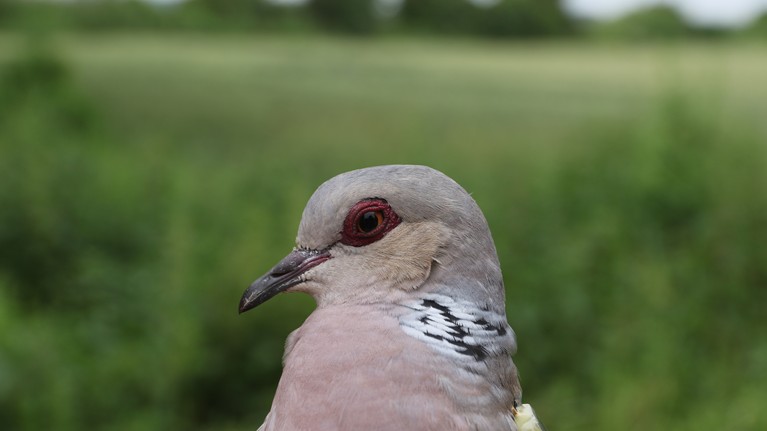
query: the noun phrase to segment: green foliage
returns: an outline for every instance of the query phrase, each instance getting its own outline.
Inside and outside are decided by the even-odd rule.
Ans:
[[[323,26],[332,31],[337,31],[354,34],[370,34],[376,31],[378,22],[374,12],[372,1],[367,0],[312,0],[308,6],[313,17]]]
[[[667,6],[654,6],[641,9],[621,19],[603,24],[596,25],[595,32],[598,36],[610,39],[625,40],[658,40],[677,39],[691,36],[693,31],[674,8]]]
[[[177,19],[189,21],[189,28],[201,28],[207,30],[229,30],[240,31],[244,30],[269,31],[304,31],[313,27],[303,8],[287,7],[281,7],[262,0],[189,0],[180,6],[165,12]],[[190,17],[198,17],[196,21],[189,20]]]
[[[744,411],[749,402],[742,386],[764,368],[763,343],[754,341],[764,294],[753,290],[767,279],[767,255],[758,244],[761,236],[767,234],[765,187],[767,176],[757,166],[767,160],[767,152],[754,137],[731,141],[713,119],[684,96],[672,92],[661,100],[655,116],[621,130],[611,131],[582,147],[589,148],[562,165],[552,182],[553,188],[537,200],[537,216],[526,220],[525,231],[539,232],[543,238],[534,241],[523,232],[515,233],[523,240],[510,248],[529,252],[515,254],[510,270],[519,277],[532,277],[541,295],[563,295],[548,312],[536,316],[533,332],[525,336],[537,363],[550,371],[541,382],[536,375],[529,387],[557,385],[564,380],[575,380],[579,409],[590,411],[576,428],[601,429],[697,429],[718,416],[711,413],[701,415],[701,406],[736,405],[736,413],[718,412],[735,429],[759,429],[759,420]],[[556,339],[561,345],[538,350],[537,340]],[[743,167],[741,157],[754,157],[756,161]],[[560,326],[564,315],[570,326]],[[548,269],[554,273],[541,276]]]
[[[501,0],[491,7],[478,7],[466,0],[405,0],[401,16],[383,16],[377,12],[372,0],[314,0],[301,7],[278,6],[265,0],[189,0],[173,7],[158,7],[139,0],[120,0],[90,1],[60,4],[1,0],[19,10],[15,17],[4,20],[0,17],[0,26],[26,25],[30,22],[41,21],[48,27],[94,31],[136,29],[168,30],[261,31],[286,32],[322,31],[355,35],[370,35],[390,28],[400,32],[430,32],[438,34],[471,35],[503,38],[510,37],[539,37],[569,35],[573,33],[571,24],[556,0]],[[0,2],[0,13],[4,6]]]
[[[0,26],[12,28],[41,28],[45,30],[76,30],[88,32],[143,30],[177,31],[182,30],[223,31],[302,31],[311,28],[310,20],[303,11],[297,8],[280,7],[261,0],[188,0],[179,5],[163,7],[139,0],[112,0],[57,3],[53,2],[22,2],[11,0],[4,0],[13,13],[5,18],[0,14]],[[0,13],[4,6],[0,3]]]
[[[6,25],[10,21],[12,16],[14,12],[14,5],[13,0],[0,0],[0,26]]]
[[[86,30],[102,30],[110,28],[161,28],[166,23],[162,15],[144,2],[134,0],[122,1],[107,0],[103,1],[92,1],[58,4],[54,2],[23,2],[16,0],[5,0],[13,9],[13,13],[5,20],[0,20],[0,24],[12,28],[31,28],[49,30],[67,28],[74,28]]]
[[[429,32],[453,34],[463,34],[473,32],[476,21],[476,16],[480,14],[479,10],[466,1],[462,0],[422,0],[418,1],[405,1],[401,13],[401,18],[405,24],[423,32]]]
[[[132,30],[241,32],[308,33],[326,32],[360,36],[387,33],[454,35],[515,39],[592,36],[616,40],[662,40],[686,38],[710,39],[727,37],[733,32],[729,29],[704,27],[686,23],[673,7],[663,5],[644,8],[623,18],[611,22],[576,25],[575,19],[565,14],[558,0],[498,0],[481,7],[468,0],[403,0],[400,11],[396,6],[385,12],[371,0],[313,0],[303,5],[284,6],[265,0],[188,0],[172,5],[163,6],[140,0],[112,0],[61,2],[43,2],[16,0],[0,0],[0,28],[17,28],[60,29],[86,31],[115,31]],[[751,29],[739,33],[748,37],[761,37],[760,25],[757,21]]]
[[[0,49],[0,380],[0,423],[4,429],[218,430],[254,429],[267,411],[279,373],[283,340],[313,308],[310,298],[285,294],[240,317],[235,308],[246,285],[290,250],[302,207],[316,186],[338,172],[378,163],[425,163],[445,171],[472,192],[491,224],[506,278],[509,320],[519,336],[518,362],[526,396],[550,429],[640,430],[651,429],[698,430],[716,422],[738,430],[763,430],[767,342],[762,336],[767,277],[767,180],[763,98],[748,80],[723,81],[714,71],[726,49],[728,76],[757,76],[763,65],[748,48],[695,46],[674,51],[674,64],[663,47],[633,47],[625,51],[582,46],[375,41],[363,44],[340,40],[107,36],[60,40],[60,52],[38,45],[13,58]],[[0,37],[0,47],[19,47],[9,37]]]
[[[564,14],[556,1],[542,0],[502,0],[492,6],[484,7],[477,7],[465,0],[411,0],[405,2],[400,16],[405,25],[423,32],[449,34],[476,34],[495,37],[537,37],[561,35],[570,33],[571,27],[568,19]]]
[[[481,34],[497,37],[535,37],[558,36],[572,34],[572,27],[569,19],[560,8],[558,1],[544,0],[502,0],[496,5],[484,11],[477,25],[477,31]]]
[[[766,13],[756,19],[746,28],[741,32],[744,36],[755,39],[760,40],[767,40],[767,13]]]
[[[30,48],[29,53],[16,62],[6,66],[0,80],[0,125],[6,149],[2,163],[5,177],[3,195],[7,199],[0,217],[0,264],[17,286],[29,286],[20,299],[31,306],[43,303],[57,302],[58,296],[67,294],[56,283],[66,277],[72,263],[68,250],[71,243],[81,239],[45,214],[46,208],[38,206],[51,204],[48,198],[58,201],[64,196],[47,196],[55,190],[56,181],[75,178],[82,173],[76,171],[80,150],[76,147],[87,144],[74,141],[84,139],[94,127],[93,113],[84,101],[70,85],[68,71],[62,62],[47,50],[35,45]],[[47,151],[49,145],[64,148],[73,167],[54,173],[42,173],[57,162]],[[29,189],[27,196],[14,192],[20,189]]]

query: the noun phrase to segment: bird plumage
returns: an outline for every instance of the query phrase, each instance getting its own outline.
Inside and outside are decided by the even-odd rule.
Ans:
[[[315,298],[318,307],[288,339],[284,359],[284,371],[263,430],[405,430],[515,430],[515,407],[521,405],[521,388],[511,355],[516,351],[516,338],[505,317],[505,293],[496,251],[484,216],[472,197],[454,181],[431,167],[398,165],[361,169],[336,176],[319,187],[307,203],[299,228],[296,250],[247,290],[239,307],[244,312],[281,291],[307,292]]]

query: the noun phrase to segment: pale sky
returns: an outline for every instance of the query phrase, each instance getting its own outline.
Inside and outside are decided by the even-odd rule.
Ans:
[[[767,11],[767,0],[561,0],[566,10],[576,16],[599,19],[608,19],[615,18],[644,6],[667,4],[674,7],[689,21],[700,24],[720,26],[740,26],[745,25],[755,18]]]

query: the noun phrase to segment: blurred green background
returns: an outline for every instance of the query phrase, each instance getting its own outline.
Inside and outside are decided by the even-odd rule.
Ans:
[[[731,30],[690,25],[668,7],[649,8],[608,23],[571,18],[556,1],[507,0],[485,9],[457,0],[406,1],[400,8],[373,8],[365,1],[317,0],[303,7],[281,7],[256,1],[192,0],[173,6],[104,1],[57,3],[0,0],[0,429],[11,430],[254,430],[268,410],[280,374],[283,340],[313,310],[310,297],[283,294],[242,317],[235,311],[244,288],[291,249],[303,206],[318,184],[336,174],[360,167],[392,163],[426,164],[447,173],[473,194],[488,218],[502,262],[507,289],[509,321],[517,332],[525,401],[533,404],[550,430],[767,430],[767,318],[767,80],[767,19]]]

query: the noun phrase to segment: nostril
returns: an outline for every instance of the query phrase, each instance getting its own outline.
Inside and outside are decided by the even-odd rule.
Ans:
[[[267,277],[271,279],[276,279],[287,278],[294,274],[299,274],[323,262],[329,258],[326,252],[314,250],[295,250],[269,271]]]
[[[269,275],[273,277],[280,277],[288,274],[296,270],[301,264],[305,258],[298,256],[290,256],[281,262],[270,271]]]

